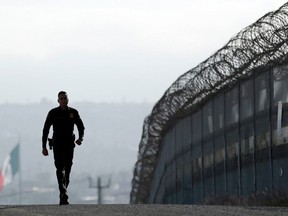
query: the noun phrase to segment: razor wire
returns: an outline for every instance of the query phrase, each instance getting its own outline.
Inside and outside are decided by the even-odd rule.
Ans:
[[[144,119],[142,136],[139,145],[138,158],[135,164],[130,195],[130,203],[148,203],[149,190],[157,160],[158,152],[161,144],[162,138],[167,130],[176,120],[192,114],[195,109],[199,108],[204,101],[225,87],[232,85],[240,79],[250,77],[253,71],[264,67],[271,67],[287,63],[288,59],[287,53],[288,51],[288,3],[286,3],[276,11],[268,13],[230,39],[226,45],[204,61],[178,78],[166,91],[159,101],[155,104],[150,115]]]

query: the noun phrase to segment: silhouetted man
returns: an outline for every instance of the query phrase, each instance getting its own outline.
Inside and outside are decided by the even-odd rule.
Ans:
[[[43,130],[42,141],[42,153],[44,156],[48,156],[48,151],[46,147],[49,131],[52,124],[53,128],[53,134],[51,143],[53,146],[54,162],[56,169],[56,174],[58,182],[60,194],[60,205],[65,205],[69,204],[68,199],[67,190],[70,180],[70,175],[71,169],[73,162],[73,156],[74,152],[75,144],[81,145],[83,140],[84,132],[84,125],[79,115],[77,110],[68,106],[68,94],[64,91],[60,91],[58,94],[58,100],[59,106],[50,110],[45,121]],[[74,128],[74,125],[76,125],[78,130],[79,137],[75,142],[75,136],[73,132]]]

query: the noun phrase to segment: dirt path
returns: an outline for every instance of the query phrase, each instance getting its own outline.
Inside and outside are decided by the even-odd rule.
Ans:
[[[288,215],[288,208],[253,207],[244,207],[222,206],[189,205],[130,205],[70,205],[66,206],[50,205],[39,205],[31,206],[33,205],[13,206],[0,206],[0,216],[64,216],[93,216],[97,215],[102,216],[187,216],[248,216],[281,216]]]

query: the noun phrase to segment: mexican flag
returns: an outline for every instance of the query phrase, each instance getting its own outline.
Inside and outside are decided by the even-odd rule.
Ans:
[[[11,182],[13,178],[19,171],[20,162],[19,158],[20,146],[18,143],[14,148],[9,155],[7,155],[5,159],[2,167],[0,171],[0,191],[2,190],[4,186]]]

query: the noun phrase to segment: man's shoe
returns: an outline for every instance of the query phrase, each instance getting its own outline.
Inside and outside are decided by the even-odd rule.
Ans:
[[[68,195],[66,194],[61,194],[60,196],[60,200],[59,205],[69,205],[68,199]]]

